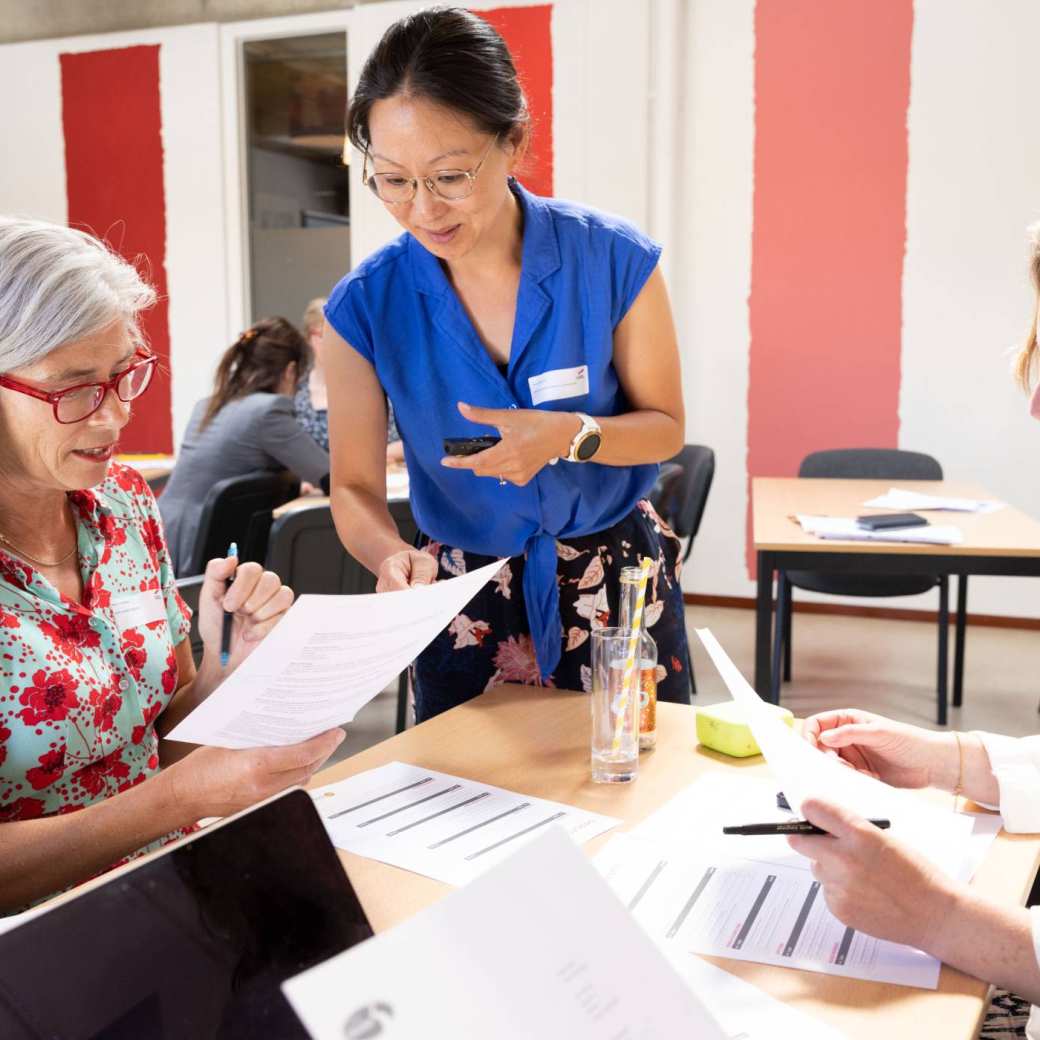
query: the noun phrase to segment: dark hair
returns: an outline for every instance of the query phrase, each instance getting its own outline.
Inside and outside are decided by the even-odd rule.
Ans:
[[[422,98],[469,117],[481,131],[506,138],[530,123],[527,105],[510,52],[500,34],[479,16],[459,7],[435,7],[403,18],[390,26],[366,61],[347,113],[347,132],[352,143],[363,152],[370,146],[369,117],[372,104],[401,94]]]
[[[259,320],[241,334],[221,358],[214,381],[214,390],[199,428],[204,430],[224,405],[235,399],[259,392],[276,392],[290,363],[295,362],[298,377],[309,369],[313,359],[311,347],[301,333],[284,317],[271,317]]]

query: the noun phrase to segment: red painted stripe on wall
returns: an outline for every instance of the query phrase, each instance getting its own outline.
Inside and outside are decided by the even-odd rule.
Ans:
[[[748,475],[794,475],[803,456],[817,449],[897,446],[901,335],[901,289],[906,230],[907,121],[913,0],[758,0],[756,8],[755,133],[748,422]],[[754,569],[748,524],[749,569]]]
[[[60,55],[68,217],[69,225],[87,229],[107,240],[121,255],[137,265],[159,294],[159,303],[144,316],[143,328],[152,348],[165,362],[136,408],[119,444],[127,452],[173,452],[169,351],[169,336],[165,258],[166,236],[158,45],[64,54]]]
[[[528,189],[538,195],[549,196],[553,195],[553,59],[551,26],[552,4],[534,6],[481,10],[476,12],[501,34],[510,50],[527,99],[533,127],[532,146],[518,177]]]

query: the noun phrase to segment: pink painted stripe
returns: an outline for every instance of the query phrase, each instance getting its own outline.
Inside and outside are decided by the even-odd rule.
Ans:
[[[906,234],[907,117],[913,12],[911,0],[758,0],[756,11],[756,100],[748,448],[748,475],[793,475],[805,454],[824,448],[897,446],[899,427],[902,271]],[[754,569],[748,526],[749,568]]]

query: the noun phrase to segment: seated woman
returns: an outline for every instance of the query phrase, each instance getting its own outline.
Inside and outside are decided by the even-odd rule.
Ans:
[[[313,355],[306,341],[285,318],[264,318],[245,331],[223,356],[217,368],[213,394],[195,405],[174,467],[159,503],[175,572],[181,575],[193,552],[206,494],[216,482],[258,470],[290,469],[305,482],[316,485],[329,474],[329,453],[298,423],[293,413],[293,399],[301,374],[309,369]]]
[[[324,311],[327,299],[320,297],[310,301],[303,315],[303,331],[313,355],[313,360],[309,373],[301,381],[294,398],[294,409],[297,420],[316,442],[328,452],[329,446],[326,375],[322,359],[322,340],[325,326]],[[404,451],[391,406],[387,403],[388,420],[387,425],[387,464],[403,465]]]
[[[824,837],[789,837],[791,847],[813,860],[813,874],[821,883],[829,908],[844,924],[877,937],[912,945],[969,974],[1020,995],[1034,1005],[1025,1036],[1040,1039],[1040,909],[994,902],[922,863],[902,843],[849,812],[824,802],[805,802],[802,807],[805,817],[829,833]],[[809,718],[802,731],[812,744],[841,757],[850,766],[900,788],[937,787],[985,805],[999,805],[1007,832],[1040,834],[1040,735],[1016,739],[984,733],[938,733],[898,723],[861,710],[829,711]],[[1031,331],[1015,366],[1023,387],[1028,390],[1035,374],[1040,326],[1040,223],[1033,228],[1031,275],[1038,298]],[[1032,397],[1031,413],[1040,420],[1040,388]]]
[[[206,650],[197,674],[189,647],[187,611],[177,593],[155,503],[141,476],[111,460],[134,401],[147,389],[157,362],[143,345],[137,317],[156,297],[133,268],[81,231],[0,216],[0,914],[27,906],[191,829],[200,818],[229,814],[310,777],[344,737],[335,729],[296,746],[239,751],[165,743],[162,736],[241,663],[290,606],[293,594],[273,573],[229,559],[210,560],[200,596],[199,629]],[[218,664],[223,608],[234,612],[231,658],[225,670]]]

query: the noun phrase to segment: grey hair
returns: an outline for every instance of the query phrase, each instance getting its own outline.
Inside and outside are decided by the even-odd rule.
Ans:
[[[37,362],[58,347],[93,334],[121,319],[136,346],[145,345],[138,321],[139,313],[156,303],[156,293],[133,266],[92,235],[79,230],[39,221],[0,216],[0,374]]]

